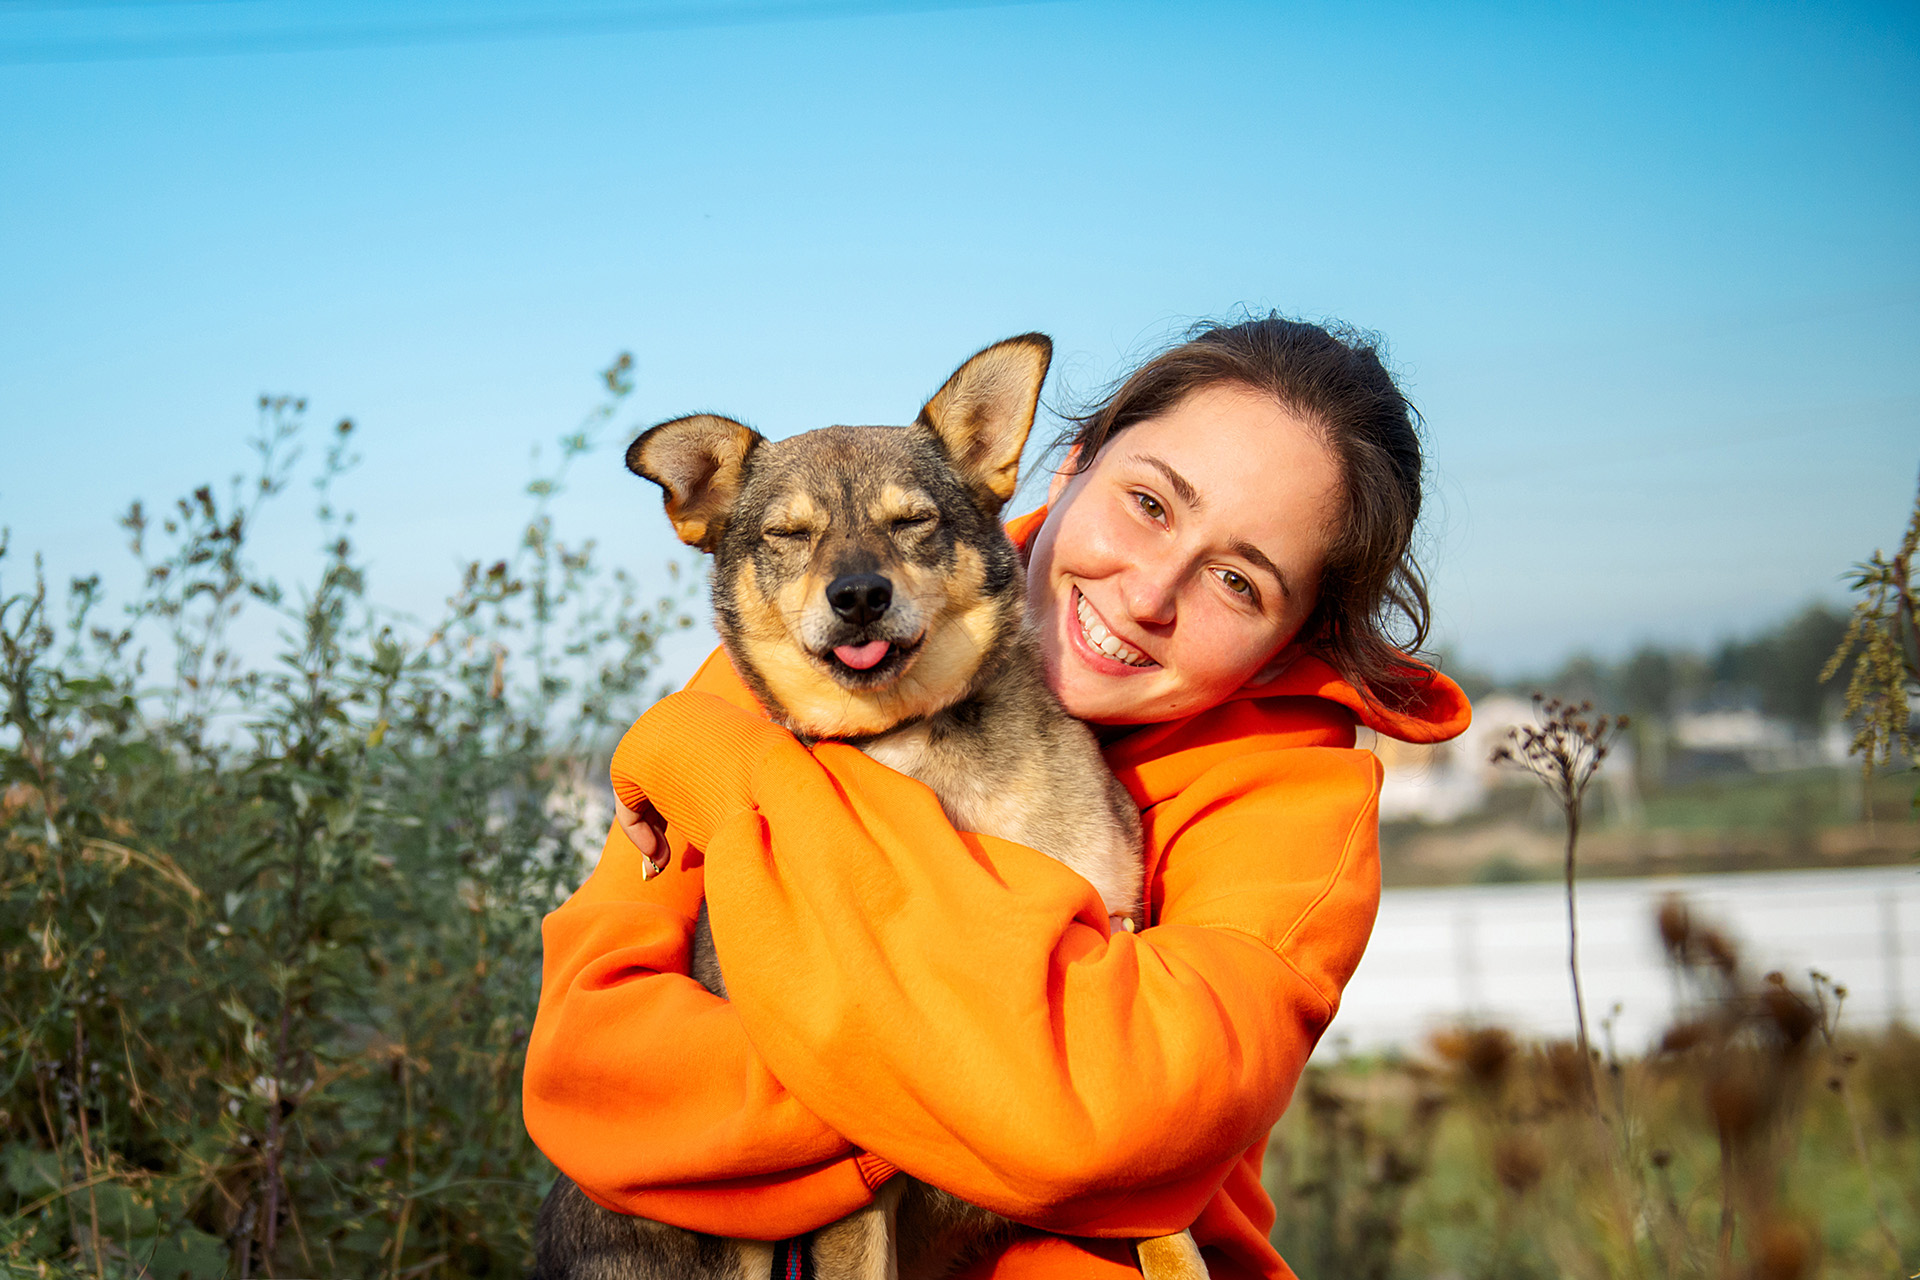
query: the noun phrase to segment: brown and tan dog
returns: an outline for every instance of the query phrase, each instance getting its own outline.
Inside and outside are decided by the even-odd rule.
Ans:
[[[732,662],[774,719],[804,740],[841,739],[934,790],[954,826],[1020,842],[1057,859],[1086,877],[1124,928],[1142,924],[1141,822],[1130,796],[1107,770],[1091,732],[1062,709],[1045,686],[1035,640],[1024,620],[1024,569],[1000,525],[1051,357],[1051,341],[1033,333],[989,346],[961,366],[907,427],[828,427],[774,443],[727,417],[697,415],[660,424],[628,449],[627,466],[664,489],[667,513],[682,541],[715,555],[712,594],[717,626]],[[704,1236],[602,1209],[563,1176],[542,1208],[537,1234],[538,1280],[766,1280],[773,1256],[769,1244]],[[903,1175],[890,1180],[870,1206],[813,1234],[807,1244],[818,1280],[936,1280],[1014,1229],[1000,1217]],[[1140,1243],[1143,1272],[1154,1280],[1199,1280],[1207,1273],[1188,1233]],[[695,933],[693,974],[717,995],[727,993],[703,909]]]

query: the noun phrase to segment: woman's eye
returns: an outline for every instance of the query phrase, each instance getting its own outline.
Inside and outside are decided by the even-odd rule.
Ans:
[[[1242,575],[1232,570],[1221,570],[1219,574],[1221,581],[1233,592],[1251,600],[1254,594],[1252,583]]]
[[[1137,493],[1135,497],[1141,511],[1151,519],[1158,521],[1164,517],[1164,508],[1158,499],[1147,493]]]

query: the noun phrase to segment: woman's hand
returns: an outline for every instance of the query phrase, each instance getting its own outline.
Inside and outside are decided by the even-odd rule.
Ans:
[[[631,808],[616,795],[614,801],[615,823],[640,854],[643,865],[643,876],[649,879],[658,874],[668,865],[671,855],[665,839],[665,821],[649,801],[642,800],[639,809]]]

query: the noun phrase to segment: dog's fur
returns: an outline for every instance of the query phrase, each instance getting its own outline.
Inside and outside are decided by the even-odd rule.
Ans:
[[[718,629],[732,661],[774,719],[805,740],[840,738],[933,789],[954,826],[1018,841],[1056,858],[1086,877],[1114,915],[1141,924],[1142,868],[1138,809],[1106,768],[1090,730],[1066,714],[1045,686],[1035,639],[1024,620],[1024,569],[1000,525],[1051,356],[1050,340],[1033,333],[988,347],[961,366],[907,428],[834,426],[775,443],[730,419],[702,414],[663,423],[639,437],[626,454],[629,468],[663,487],[669,518],[683,541],[714,554],[713,600]],[[536,1237],[540,1280],[663,1280],[667,1277],[762,1280],[771,1265],[769,1245],[702,1236],[600,1209],[563,1176],[543,1207]],[[902,1175],[883,1187],[874,1204],[810,1236],[811,1260],[819,1280],[935,1280],[1007,1233],[1010,1223]],[[1177,1258],[1148,1272],[1162,1278],[1206,1274],[1184,1232],[1141,1254]],[[693,974],[716,994],[726,993],[703,907],[695,931]]]

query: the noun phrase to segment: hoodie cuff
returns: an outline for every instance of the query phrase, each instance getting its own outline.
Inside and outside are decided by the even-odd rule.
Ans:
[[[789,732],[710,694],[683,691],[669,695],[650,708],[628,731],[615,751],[610,772],[615,792],[626,806],[637,809],[646,800],[692,845],[704,849],[712,832],[730,817],[752,807],[752,779],[763,757],[785,745],[803,751]]]
[[[870,1152],[860,1151],[855,1154],[855,1167],[869,1191],[876,1191],[898,1172],[897,1168],[884,1159]]]

